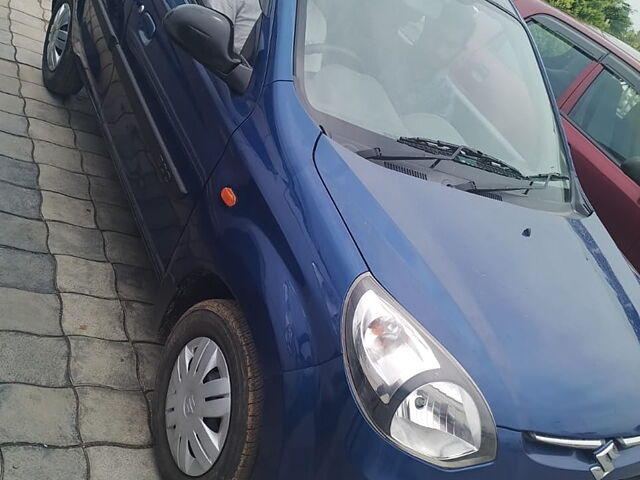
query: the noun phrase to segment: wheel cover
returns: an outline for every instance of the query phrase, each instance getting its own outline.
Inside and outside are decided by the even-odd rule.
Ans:
[[[180,352],[173,368],[166,397],[165,418],[168,443],[175,463],[182,472],[190,476],[201,476],[213,467],[220,455],[227,437],[231,412],[231,385],[228,368],[224,354],[218,345],[211,338],[199,337],[189,342]]]
[[[69,3],[63,3],[56,13],[49,31],[47,50],[46,55],[48,68],[53,72],[59,65],[67,43],[69,34],[71,18],[71,9]]]

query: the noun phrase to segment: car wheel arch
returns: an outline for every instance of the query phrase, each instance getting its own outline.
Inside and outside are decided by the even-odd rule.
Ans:
[[[259,358],[265,373],[282,372],[281,364],[276,337],[276,332],[268,325],[268,335],[265,335],[265,324],[269,324],[264,317],[258,319],[253,316],[247,314],[242,304],[233,293],[228,284],[217,274],[211,271],[203,270],[196,270],[184,276],[170,288],[162,288],[159,295],[160,300],[156,306],[156,318],[159,318],[158,327],[161,338],[165,340],[181,317],[190,309],[201,302],[212,300],[226,300],[234,302],[243,314],[254,338],[261,340],[257,344]]]

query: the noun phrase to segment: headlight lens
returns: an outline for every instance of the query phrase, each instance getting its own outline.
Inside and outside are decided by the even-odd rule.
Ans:
[[[368,274],[362,276],[354,283],[346,302],[343,321],[343,335],[346,367],[354,395],[370,423],[390,441],[409,453],[428,462],[444,468],[459,468],[492,461],[496,454],[496,430],[494,420],[483,396],[459,363]]]

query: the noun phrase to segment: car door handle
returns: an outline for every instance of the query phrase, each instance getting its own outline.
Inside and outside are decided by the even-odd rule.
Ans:
[[[144,6],[140,5],[143,11],[139,18],[139,24],[138,33],[144,45],[148,44],[156,33],[156,26],[155,22],[152,17],[148,12],[144,12]]]

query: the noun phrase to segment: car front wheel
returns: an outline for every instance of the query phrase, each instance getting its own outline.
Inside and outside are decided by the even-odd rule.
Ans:
[[[205,480],[244,479],[249,477],[256,457],[262,412],[262,379],[254,343],[246,322],[234,303],[229,301],[206,301],[193,307],[184,314],[173,329],[164,348],[163,357],[156,377],[156,394],[152,411],[157,464],[166,479],[184,480],[195,477]]]
[[[55,4],[46,34],[42,58],[42,71],[44,84],[48,90],[59,95],[66,96],[77,93],[82,88],[82,83],[71,46],[71,34],[73,11],[72,3],[68,1],[62,1]]]

